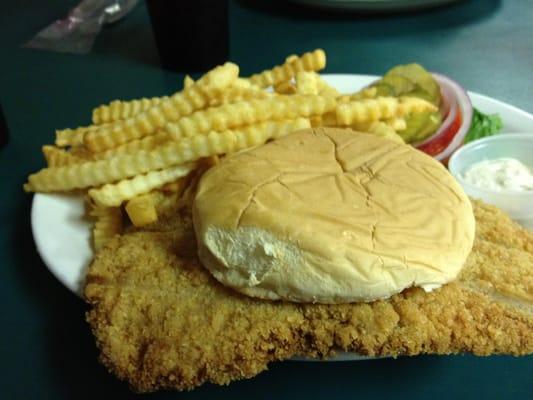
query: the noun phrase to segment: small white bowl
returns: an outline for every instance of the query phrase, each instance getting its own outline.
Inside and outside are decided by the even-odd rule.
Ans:
[[[469,183],[463,179],[464,174],[471,165],[480,161],[506,157],[517,159],[531,169],[533,168],[533,134],[527,133],[515,133],[511,134],[501,134],[477,140],[470,143],[457,150],[451,157],[448,164],[450,172],[458,181],[470,197],[480,199],[505,211],[515,220],[527,228],[533,230],[533,191],[522,192],[514,191],[505,191],[499,192],[480,188]]]

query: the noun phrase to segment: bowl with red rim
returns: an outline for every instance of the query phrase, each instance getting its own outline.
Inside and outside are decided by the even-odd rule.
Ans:
[[[441,91],[441,99],[440,111],[443,118],[443,121],[439,129],[429,137],[417,143],[412,143],[413,146],[440,161],[446,163],[455,150],[462,146],[466,135],[469,130],[471,124],[473,112],[471,101],[465,90],[457,83],[451,79],[443,75],[436,73],[431,73],[439,84]]]

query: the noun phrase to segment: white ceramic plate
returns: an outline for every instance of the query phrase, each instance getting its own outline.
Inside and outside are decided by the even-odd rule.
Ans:
[[[86,270],[93,258],[93,254],[90,242],[90,222],[85,217],[83,199],[79,196],[60,194],[39,194],[34,195],[31,214],[32,230],[37,250],[45,264],[56,278],[69,289],[80,296],[83,289],[83,283]],[[498,113],[502,118],[504,125],[504,132],[520,132],[533,133],[533,115],[510,105],[485,96],[469,92],[473,105],[484,113]],[[341,92],[354,92],[376,80],[378,76],[364,75],[334,74],[322,75],[326,81],[335,87]],[[341,354],[334,360],[353,360],[366,358],[353,354]]]
[[[93,253],[90,244],[90,222],[85,218],[83,200],[78,196],[59,194],[39,194],[34,194],[31,217],[32,230],[38,252],[46,265],[50,270],[67,288],[76,293],[80,294],[82,290],[85,271],[92,259]],[[504,132],[520,132],[533,133],[533,115],[510,105],[480,94],[469,92],[473,105],[487,114],[498,113],[504,122]],[[366,75],[334,74],[327,74],[322,77],[341,92],[354,92],[376,80],[378,76]]]

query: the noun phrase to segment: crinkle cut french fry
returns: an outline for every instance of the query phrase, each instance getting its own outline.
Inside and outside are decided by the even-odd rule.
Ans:
[[[207,135],[200,135],[165,145],[153,151],[139,151],[133,154],[121,155],[111,159],[94,161],[68,167],[47,168],[29,176],[29,182],[24,188],[28,191],[63,191],[94,186],[117,181],[154,170],[161,169],[215,154],[237,151],[266,141],[268,137],[250,136],[240,132],[227,131],[222,133],[212,132]]]
[[[348,103],[344,103],[338,104],[336,111],[336,115],[338,123],[346,126],[362,122],[368,122],[398,117],[402,117],[411,113],[420,112],[429,112],[436,111],[436,107],[432,104],[422,99],[411,97],[402,97],[398,98],[392,97],[378,97],[374,99],[365,99]]]
[[[145,111],[154,106],[159,104],[163,101],[169,100],[167,95],[162,97],[144,98],[127,101],[115,100],[106,105],[103,105],[93,109],[92,116],[92,122],[97,125],[126,119]]]
[[[212,97],[231,85],[238,77],[238,67],[231,63],[227,63],[222,66],[213,69],[192,85],[155,106],[130,118],[115,122],[109,126],[105,126],[100,129],[88,132],[83,136],[84,143],[88,149],[94,152],[99,152],[113,148],[127,142],[147,136],[154,133],[168,122],[177,120],[183,116],[190,114],[196,110],[204,108]]]
[[[318,88],[318,92],[320,95],[336,97],[340,96],[340,93],[334,87],[330,85],[324,80],[322,78],[319,74],[315,73],[317,80]]]
[[[165,129],[173,140],[189,137],[214,130],[221,131],[268,120],[275,120],[300,117],[307,117],[323,114],[334,109],[336,105],[335,98],[320,96],[305,96],[295,95],[293,96],[280,96],[268,99],[252,100],[236,103],[226,104],[219,107],[195,112],[191,115],[183,118],[176,122],[167,124]]]
[[[174,213],[179,207],[179,201],[186,187],[184,184],[180,191],[160,191],[158,190],[151,192],[151,194],[158,217],[169,214],[170,213]],[[189,183],[189,178],[185,182]]]
[[[376,87],[366,87],[368,88],[364,88],[350,96],[350,100],[354,101],[363,99],[374,98],[377,96],[377,91]]]
[[[106,243],[116,235],[122,233],[122,213],[120,208],[116,207],[108,208],[110,207],[100,207],[96,206],[89,214],[95,218],[96,218],[95,224],[93,230],[93,241],[94,249],[97,251],[103,247]]]
[[[296,89],[297,93],[304,94],[310,94],[328,96],[335,97],[335,98],[340,96],[339,92],[320,77],[320,75],[315,72],[311,71],[298,71],[295,78],[296,85]]]
[[[158,220],[158,216],[155,205],[154,196],[150,193],[137,196],[128,201],[125,207],[126,212],[130,220],[134,226],[141,227],[157,221]]]
[[[156,134],[132,141],[111,149],[101,152],[97,153],[93,153],[92,152],[94,159],[105,159],[114,157],[118,155],[123,154],[132,153],[141,150],[150,151],[163,144],[170,140],[169,134],[164,131],[158,131]]]
[[[235,79],[229,87],[234,87],[244,89],[251,89],[262,90],[261,88],[253,84],[249,79],[245,78],[240,78]]]
[[[166,184],[161,187],[160,191],[166,193],[181,193],[184,189],[187,184],[188,178],[188,176],[185,176],[178,179],[172,182]]]
[[[285,63],[288,63],[298,60],[298,55],[294,54],[292,54],[288,56],[285,59]]]
[[[251,82],[263,88],[271,86],[275,86],[282,82],[292,80],[298,71],[318,71],[325,68],[326,64],[326,56],[323,50],[318,49],[312,52],[305,53],[300,57],[289,57],[285,63],[281,65],[254,75],[249,78]]]
[[[265,91],[261,88],[251,83],[248,79],[242,78],[237,78],[230,86],[219,92],[213,92],[208,105],[210,107],[214,107],[223,104],[241,101],[256,98],[264,98],[271,97],[274,95]]]
[[[377,121],[372,123],[371,123],[367,131],[370,133],[387,138],[398,143],[404,144],[405,142],[401,136],[397,134],[395,130],[391,126],[384,122]]]
[[[222,90],[228,87],[235,82],[239,74],[239,68],[237,65],[227,61],[224,65],[218,66],[204,74],[199,80],[194,83],[199,86],[204,87],[210,89],[215,89]]]
[[[319,127],[323,126],[323,116],[319,115],[317,116],[311,116],[309,119],[309,120],[311,127]]]
[[[427,101],[423,99],[415,97],[410,97],[398,97],[398,108],[399,108],[397,117],[403,117],[412,113],[433,112],[438,111],[438,107]]]
[[[398,130],[405,129],[406,123],[404,119],[398,117],[389,119],[377,121],[371,121],[359,122],[353,123],[350,127],[358,131],[374,133],[378,132],[384,132],[388,134],[390,132],[396,134]]]
[[[251,89],[249,90],[261,91],[264,93],[269,93],[265,91],[264,90],[264,89],[254,84],[247,78],[238,78],[228,87],[230,88]]]
[[[215,155],[229,153],[249,148],[265,143],[268,139],[292,132],[292,130],[299,129],[310,122],[300,118],[291,122],[273,121],[246,127],[241,130],[218,132],[211,132],[206,135],[199,135],[166,144],[152,151],[141,151],[131,154],[120,155],[115,158],[88,162],[67,167],[47,168],[29,176],[28,183],[24,185],[24,190],[45,192],[56,191],[66,191],[78,188],[84,188],[114,182],[152,171],[161,169]]]
[[[319,86],[317,77],[316,73],[307,71],[298,71],[295,78],[296,86],[296,90],[298,94],[307,95],[319,95]]]
[[[93,153],[92,153],[82,145],[77,145],[79,146],[73,146],[67,151],[75,157],[83,161],[84,162],[94,160]]]
[[[328,112],[321,116],[322,122],[322,126],[331,127],[340,126],[337,120],[336,112],[332,111],[334,112]]]
[[[251,87],[247,88],[240,87],[236,86],[233,86],[228,88],[223,92],[211,98],[209,102],[209,107],[214,107],[230,103],[244,101],[252,99],[263,99],[273,97],[273,94],[260,89]]]
[[[295,119],[282,120],[268,121],[266,123],[260,124],[257,128],[253,126],[248,127],[244,127],[245,133],[247,129],[265,129],[267,136],[268,136],[274,139],[280,138],[289,134],[295,131],[302,129],[310,128],[311,126],[310,120],[307,118],[300,117]]]
[[[59,147],[76,146],[82,145],[85,133],[89,131],[98,129],[97,126],[91,125],[92,126],[80,127],[73,129],[69,129],[56,130],[56,134],[55,145]]]
[[[193,85],[169,99],[150,109],[125,120],[117,121],[109,126],[105,126],[100,129],[88,132],[83,136],[84,143],[92,152],[99,152],[111,149],[128,142],[153,134],[164,126],[168,121],[177,120],[182,116],[193,112],[194,110],[203,108],[209,103],[209,97],[201,90],[197,86]]]
[[[320,115],[314,116],[310,118],[309,118],[312,127],[325,126],[330,126],[328,127],[336,126],[340,126],[337,122],[337,116],[336,116],[334,111],[333,111]]]
[[[359,132],[375,134],[375,135],[387,138],[396,142],[404,144],[405,143],[403,139],[387,122],[379,121],[373,121],[369,122],[356,123],[350,126],[353,129]]]
[[[365,99],[353,102],[337,104],[336,113],[336,117],[339,124],[344,125],[351,125],[355,123],[374,121],[387,118],[392,118],[396,116],[398,112],[398,99],[393,97],[381,97],[376,99]]]
[[[106,105],[99,106],[93,110],[92,119],[94,124],[101,124],[126,119],[147,110],[152,107],[159,104],[163,101],[169,100],[169,96],[164,96],[162,97],[145,98],[128,101],[115,100]],[[184,79],[183,86],[185,89],[191,86],[196,82],[187,74]]]
[[[71,165],[79,163],[86,161],[85,160],[76,156],[65,150],[54,146],[48,145],[42,146],[42,151],[48,166],[49,167],[58,167]]]
[[[383,121],[395,131],[397,132],[397,131],[406,129],[406,122],[404,118],[399,117],[395,117],[395,118],[388,119],[384,121]]]
[[[179,178],[187,175],[196,167],[196,163],[188,163],[157,171],[151,171],[144,175],[138,175],[133,178],[123,180],[117,183],[110,184],[106,184],[100,188],[90,189],[89,195],[97,205],[112,207],[120,206],[124,201],[129,200],[135,197],[161,187],[165,184],[174,181]]]
[[[351,99],[349,95],[341,95],[337,97],[336,96],[337,104],[350,103],[351,101]]]
[[[189,75],[185,75],[183,83],[183,87],[186,88],[191,86],[195,83],[194,79],[192,79]]]
[[[288,95],[295,94],[297,91],[295,84],[291,81],[285,81],[278,84],[273,87],[275,93]]]

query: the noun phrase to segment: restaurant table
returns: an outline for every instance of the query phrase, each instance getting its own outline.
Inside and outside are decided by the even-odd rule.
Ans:
[[[87,309],[83,301],[63,287],[48,271],[35,250],[30,224],[31,195],[21,191],[27,175],[44,166],[40,146],[52,142],[56,128],[73,127],[89,123],[91,107],[113,100],[166,95],[179,90],[184,75],[161,69],[145,6],[141,3],[124,20],[105,28],[97,38],[93,49],[88,55],[72,55],[22,48],[22,44],[50,22],[64,15],[76,1],[5,1],[0,7],[0,32],[1,54],[0,97],[10,134],[9,144],[0,150],[0,330],[0,399],[118,399],[134,397],[127,385],[110,374],[97,361],[98,352],[84,315]],[[230,2],[230,59],[240,64],[243,76],[281,62],[287,55],[321,47],[328,52],[327,73],[380,74],[395,64],[415,61],[455,79],[468,89],[488,95],[533,112],[533,8],[528,0],[480,0],[460,2],[439,8],[399,14],[332,13],[282,2],[252,1]],[[434,398],[533,398],[533,357],[455,355],[406,357],[347,362],[276,362],[255,378],[232,383],[228,386],[205,385],[191,392],[160,392],[146,396],[151,398],[194,399],[393,398],[417,399]]]

